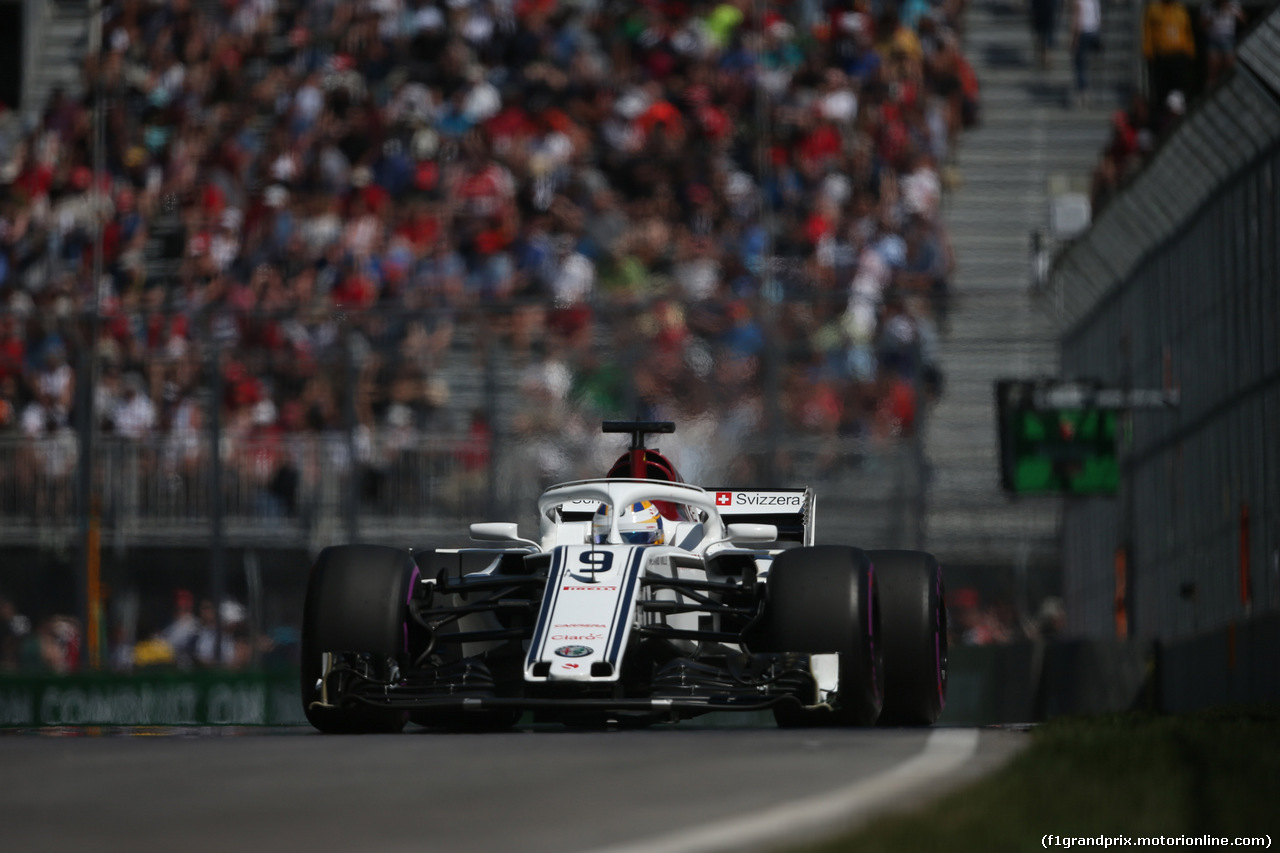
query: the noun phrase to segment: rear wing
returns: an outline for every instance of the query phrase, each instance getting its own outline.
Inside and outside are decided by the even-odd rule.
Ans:
[[[814,545],[814,525],[816,497],[811,488],[768,489],[736,488],[707,488],[707,492],[714,495],[717,508],[725,524],[742,521],[777,525],[779,541],[794,541],[806,546]]]

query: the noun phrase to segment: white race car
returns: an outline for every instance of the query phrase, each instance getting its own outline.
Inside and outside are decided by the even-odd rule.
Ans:
[[[674,432],[669,422],[605,422],[604,432],[630,433],[632,444],[604,478],[559,484],[542,493],[538,538],[522,538],[514,522],[473,523],[470,538],[492,546],[418,552],[373,545],[341,545],[321,551],[309,579],[302,637],[302,700],[307,719],[323,732],[399,731],[410,720],[423,726],[467,729],[511,727],[530,711],[533,720],[581,725],[642,725],[714,712],[771,710],[779,725],[931,725],[943,710],[946,692],[947,629],[941,569],[932,555],[910,551],[866,551],[842,545],[814,545],[814,495],[810,489],[706,489],[683,483],[667,459],[644,444],[646,434]]]

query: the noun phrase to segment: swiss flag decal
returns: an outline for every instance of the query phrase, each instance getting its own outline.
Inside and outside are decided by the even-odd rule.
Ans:
[[[731,505],[732,499],[732,492],[716,492],[716,502],[717,506],[727,506]]]

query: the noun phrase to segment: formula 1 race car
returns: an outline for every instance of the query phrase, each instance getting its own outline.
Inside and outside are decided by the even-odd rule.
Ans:
[[[645,435],[675,431],[670,422],[604,422],[605,433],[630,433],[631,445],[604,478],[553,485],[538,500],[538,539],[523,538],[514,522],[473,523],[470,537],[491,547],[416,552],[374,545],[342,545],[321,551],[308,582],[302,637],[301,697],[307,719],[323,732],[399,731],[409,720],[428,727],[478,729],[511,727],[530,711],[534,721],[584,725],[641,725],[717,712],[770,710],[781,726],[931,725],[941,713],[946,695],[947,628],[941,568],[931,554],[814,544],[815,495],[808,488],[706,489],[684,483],[666,458],[645,444]]]

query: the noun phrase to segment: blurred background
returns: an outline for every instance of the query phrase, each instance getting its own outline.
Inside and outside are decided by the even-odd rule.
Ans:
[[[0,0],[0,656],[0,673],[34,675],[292,671],[309,563],[325,545],[362,540],[417,548],[464,545],[467,522],[514,519],[531,530],[535,496],[552,482],[602,475],[625,446],[599,430],[602,419],[675,420],[678,432],[655,442],[690,482],[706,486],[813,486],[819,541],[933,550],[946,567],[953,647],[950,720],[994,722],[1143,704],[1173,709],[1232,698],[1276,698],[1280,629],[1277,319],[1280,26],[1270,4],[1100,0],[824,0],[636,3],[605,0]],[[6,722],[23,722],[26,705],[9,699]]]

